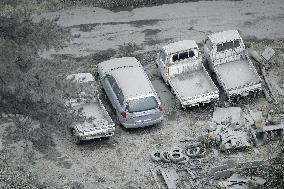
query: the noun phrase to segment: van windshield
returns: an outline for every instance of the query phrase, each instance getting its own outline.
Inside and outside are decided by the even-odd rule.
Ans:
[[[155,97],[153,96],[149,96],[151,97],[146,97],[132,100],[128,101],[127,104],[126,108],[129,113],[136,112],[146,111],[149,110],[158,108],[158,103]]]

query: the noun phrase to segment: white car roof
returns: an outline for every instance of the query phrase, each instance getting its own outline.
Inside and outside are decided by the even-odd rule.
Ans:
[[[78,73],[76,74],[72,74],[67,76],[66,79],[71,80],[73,80],[80,83],[90,82],[95,81],[95,80],[92,74],[90,73]]]
[[[154,89],[151,82],[150,81],[147,76],[142,67],[128,67],[130,68],[125,68],[114,70],[111,73],[112,76],[114,76],[124,94],[127,98],[131,98],[139,96],[146,96],[150,94],[154,94]]]
[[[167,54],[171,54],[176,53],[182,51],[184,51],[195,48],[199,48],[198,47],[195,41],[193,40],[182,40],[184,41],[180,41],[172,43],[171,43],[163,47],[163,48]]]
[[[241,39],[241,38],[237,30],[226,30],[228,31],[224,31],[212,34],[208,36],[212,43],[214,44],[218,44],[223,42],[230,41],[237,39]]]
[[[98,64],[98,69],[100,69],[104,74],[110,72],[119,68],[132,67],[142,67],[142,66],[138,60],[134,57],[124,57],[120,58],[115,58],[102,62]]]

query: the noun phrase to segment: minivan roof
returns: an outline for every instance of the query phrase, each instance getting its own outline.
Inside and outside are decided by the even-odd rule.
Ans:
[[[112,70],[111,75],[114,76],[122,90],[124,94],[127,98],[131,98],[139,96],[147,95],[152,94],[154,90],[152,85],[146,74],[142,68],[143,67],[128,67],[130,68]]]
[[[195,41],[193,40],[182,40],[184,41],[180,41],[172,43],[171,43],[163,47],[163,48],[167,54],[171,54],[176,53],[182,51],[184,51],[195,48],[199,48],[198,47]]]
[[[224,42],[231,41],[236,39],[240,39],[241,38],[237,30],[226,30],[228,31],[224,31],[212,34],[207,37],[211,40],[211,42],[214,44],[218,44]]]
[[[133,67],[142,67],[142,66],[139,62],[135,57],[124,57],[120,58],[115,58],[102,62],[98,64],[98,69],[99,69],[105,74],[112,71],[120,68]]]

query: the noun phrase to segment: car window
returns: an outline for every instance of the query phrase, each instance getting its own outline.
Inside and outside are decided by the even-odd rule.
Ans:
[[[233,40],[235,41],[231,41],[223,43],[217,45],[217,51],[220,52],[227,50],[234,49],[234,48],[238,48],[240,45],[240,41],[238,40]]]
[[[118,96],[118,100],[121,106],[123,106],[124,98],[124,96],[121,90],[120,91]]]
[[[197,49],[193,49],[195,50],[191,50],[184,52],[176,54],[173,55],[172,60],[173,62],[186,59],[190,58],[194,58],[192,57],[197,56],[198,53],[195,52],[198,52]]]
[[[134,112],[138,112],[145,111],[158,108],[158,103],[155,97],[153,96],[149,96],[151,97],[147,97],[136,99],[131,100],[127,102],[127,106],[126,107],[127,111],[131,113]]]
[[[160,62],[161,60],[164,64],[166,60],[166,55],[164,51],[160,51]]]
[[[207,39],[205,44],[209,51],[213,50],[212,49],[212,45],[213,47],[211,40],[209,39]]]
[[[107,79],[109,82],[111,86],[115,83],[115,79],[111,76],[109,75],[108,74]]]
[[[118,97],[120,90],[116,82],[114,82],[113,87],[112,85],[113,90],[117,97]]]
[[[234,40],[234,45],[233,43],[234,48],[238,48],[240,45],[240,40]]]

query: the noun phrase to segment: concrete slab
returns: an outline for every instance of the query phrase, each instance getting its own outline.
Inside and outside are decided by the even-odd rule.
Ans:
[[[216,107],[214,110],[213,115],[213,119],[211,120],[217,123],[221,124],[221,122],[226,121],[227,118],[231,117],[232,119],[231,123],[241,123],[243,122],[242,111],[240,107],[234,107],[222,108]]]
[[[262,57],[266,60],[268,61],[269,60],[275,55],[275,51],[270,47],[267,47],[262,54]]]

